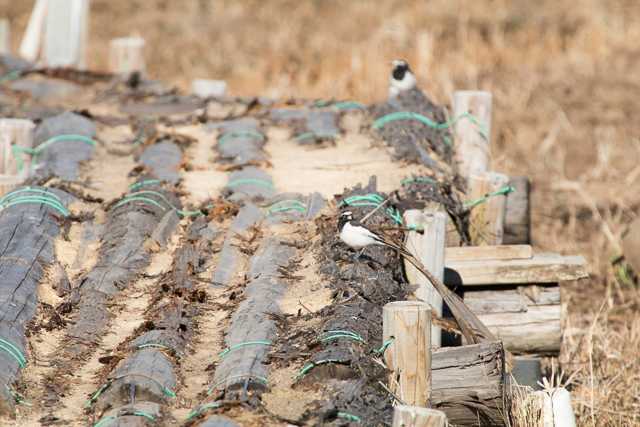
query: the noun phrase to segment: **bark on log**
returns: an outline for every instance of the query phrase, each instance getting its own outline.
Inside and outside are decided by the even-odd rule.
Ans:
[[[231,325],[227,331],[225,341],[228,350],[215,371],[212,389],[220,391],[231,390],[245,385],[250,389],[260,390],[265,388],[268,369],[264,362],[270,349],[269,344],[276,336],[276,322],[269,314],[281,312],[277,302],[286,291],[287,284],[280,276],[279,269],[287,266],[291,258],[295,253],[295,249],[284,244],[276,238],[269,238],[262,243],[257,254],[252,258],[249,274],[250,281],[245,290],[245,297],[231,319]]]
[[[172,184],[176,184],[180,178],[179,170],[181,165],[183,155],[179,147],[173,142],[165,140],[149,146],[143,152],[140,156],[139,161],[149,169],[152,175],[161,180]]]
[[[454,425],[506,426],[507,407],[508,409],[505,382],[505,358],[504,349],[501,342],[494,342],[458,347],[450,347],[438,349],[432,353],[432,407],[445,412],[450,423]]]
[[[528,244],[530,241],[530,182],[528,177],[524,176],[517,177],[510,177],[509,185],[516,190],[507,195],[506,202],[506,212],[504,224],[503,244]]]
[[[137,402],[133,404],[114,408],[105,413],[94,425],[100,425],[100,427],[147,427],[157,425],[157,421],[162,417],[161,407],[157,403],[149,402]]]
[[[34,317],[38,302],[37,286],[43,276],[45,267],[52,264],[54,260],[53,242],[60,230],[59,220],[60,212],[46,204],[37,202],[19,204],[6,207],[0,211],[0,276],[2,283],[0,290],[0,362],[0,415],[13,413],[15,402],[10,391],[14,382],[19,378],[21,368],[27,364],[27,341],[25,334],[28,324]],[[39,188],[39,190],[55,194],[65,206],[73,199],[68,194],[54,189]],[[13,193],[17,195],[30,193]],[[25,190],[21,188],[15,191]]]
[[[560,350],[562,334],[561,327],[562,312],[559,286],[555,284],[550,286],[523,286],[497,290],[476,290],[472,288],[464,293],[464,301],[469,307],[496,336],[503,341],[506,349],[516,354],[534,354],[557,355]]]

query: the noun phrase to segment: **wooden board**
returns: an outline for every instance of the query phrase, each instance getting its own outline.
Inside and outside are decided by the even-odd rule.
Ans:
[[[585,259],[581,256],[563,256],[553,253],[540,253],[529,259],[499,260],[445,261],[445,283],[449,285],[462,285],[466,286],[508,284],[537,283],[551,283],[586,278],[588,273]]]
[[[507,410],[505,394],[505,360],[504,350],[501,342],[494,342],[458,347],[447,347],[436,350],[432,353],[432,408],[444,411],[451,425],[463,425],[502,426],[506,425],[505,415]]]
[[[558,355],[560,349],[562,336],[561,325],[562,312],[559,285],[545,287],[537,286],[522,286],[514,289],[494,290],[466,291],[463,299],[469,307],[494,334],[503,341],[506,349],[516,354]]]
[[[445,258],[446,262],[464,261],[497,260],[522,259],[528,259],[533,257],[533,248],[529,245],[497,245],[493,246],[475,246],[453,247],[447,247],[445,250]]]

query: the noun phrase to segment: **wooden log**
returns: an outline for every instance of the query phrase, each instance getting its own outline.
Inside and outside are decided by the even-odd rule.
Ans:
[[[416,301],[399,301],[386,304],[383,309],[383,342],[392,341],[390,346],[386,349],[384,356],[387,367],[392,371],[389,377],[389,388],[408,405],[425,407],[429,405],[431,382],[431,310],[429,304]]]
[[[504,224],[506,209],[506,196],[503,194],[494,194],[501,191],[508,185],[509,179],[506,175],[493,172],[489,172],[481,174],[476,174],[469,177],[469,189],[470,203],[480,202],[471,208],[470,227],[471,240],[476,245],[501,245],[503,242],[504,228]]]
[[[640,275],[640,218],[638,218],[630,223],[625,232],[622,239],[622,248],[626,262],[630,265],[637,275]]]
[[[102,417],[93,425],[97,425],[101,427],[147,427],[151,425],[162,417],[161,407],[157,403],[140,401],[130,404],[113,408],[104,413]]]
[[[193,79],[191,85],[191,89],[193,94],[199,97],[204,98],[220,98],[226,96],[227,85],[226,81],[222,80],[200,79]]]
[[[491,92],[475,91],[454,91],[453,116],[458,119],[454,127],[456,146],[456,158],[459,163],[459,170],[462,176],[468,179],[473,175],[486,173],[490,169],[491,157],[490,137],[491,133],[492,103],[492,96]],[[478,125],[464,115],[471,114],[478,123]]]
[[[43,56],[45,64],[50,67],[71,67],[83,70],[86,66],[86,47],[88,32],[89,6],[89,0],[48,0],[46,15]]]
[[[432,354],[432,407],[443,411],[452,425],[466,425],[503,426],[507,425],[507,398],[505,388],[505,353],[501,342],[493,342],[457,347],[448,347],[435,350]]]
[[[0,55],[2,55],[10,53],[10,23],[8,19],[4,18],[0,18]]]
[[[259,391],[264,390],[267,384],[268,368],[265,362],[270,349],[270,342],[275,338],[277,330],[275,320],[270,314],[281,312],[277,302],[285,294],[287,286],[278,269],[286,267],[296,250],[276,238],[267,238],[261,245],[257,253],[252,258],[248,277],[250,281],[245,288],[245,298],[234,313],[225,337],[226,351],[214,374],[212,389],[220,393],[228,393],[238,389],[247,388]]]
[[[144,74],[146,69],[144,53],[145,45],[145,40],[140,37],[124,37],[111,40],[109,46],[109,68],[111,72],[119,74],[127,74],[135,72]]]
[[[405,213],[405,224],[422,227],[424,233],[420,234],[416,231],[411,231],[407,233],[406,247],[420,259],[425,267],[441,282],[444,277],[444,265],[447,215],[443,212],[410,210]],[[405,260],[405,270],[409,283],[420,285],[414,294],[418,299],[428,303],[437,317],[441,317],[443,308],[443,298],[429,281],[409,262]],[[431,346],[436,347],[441,347],[441,328],[432,325],[431,336]]]
[[[557,355],[560,349],[562,334],[561,326],[562,312],[560,297],[560,288],[556,285],[550,286],[522,286],[510,289],[490,290],[465,290],[464,301],[469,307],[491,331],[504,342],[505,349],[515,354]]]
[[[445,261],[445,282],[449,285],[479,286],[486,285],[502,285],[544,283],[555,283],[563,281],[576,280],[588,277],[585,259],[581,256],[563,256],[552,253],[539,253],[528,259],[465,261]]]
[[[28,360],[26,332],[27,326],[34,318],[38,303],[38,284],[44,275],[44,266],[50,265],[54,260],[54,252],[53,241],[60,231],[60,219],[63,215],[58,208],[54,208],[52,205],[26,199],[36,197],[56,198],[64,207],[71,201],[72,197],[61,191],[39,187],[33,188],[23,187],[3,199],[3,208],[0,212],[0,255],[0,275],[2,282],[0,289],[0,373],[0,415],[12,415],[15,405],[15,399],[11,393],[22,369],[26,366]]]
[[[504,231],[503,244],[528,244],[530,240],[531,221],[530,214],[530,181],[528,177],[524,176],[518,176],[516,177],[510,177],[509,185],[514,188],[514,191],[506,195],[506,209],[504,225]]]
[[[392,427],[447,427],[447,418],[445,413],[441,411],[417,406],[398,405],[394,407],[393,423]]]
[[[445,250],[445,256],[446,262],[467,261],[494,260],[529,259],[533,258],[533,248],[529,245],[498,245],[496,246],[475,246],[453,247],[447,247]]]
[[[164,140],[149,146],[140,154],[139,162],[148,168],[151,174],[158,179],[168,182],[175,185],[180,179],[180,170],[183,157],[182,151],[177,144],[169,140]]]

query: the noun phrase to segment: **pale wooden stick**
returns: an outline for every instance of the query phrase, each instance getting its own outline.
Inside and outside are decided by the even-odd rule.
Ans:
[[[448,425],[446,416],[444,412],[437,410],[422,407],[398,405],[394,408],[393,427],[445,427]]]
[[[139,37],[125,37],[110,40],[110,72],[121,74],[127,74],[135,72],[144,73],[146,69],[144,54],[145,40]]]
[[[456,146],[456,158],[459,163],[459,169],[462,176],[468,179],[472,174],[479,174],[489,171],[491,160],[490,136],[492,108],[492,96],[490,92],[476,91],[455,91],[454,96],[454,109],[453,114],[454,118],[459,118],[454,127]],[[461,117],[470,113],[479,123],[475,123],[467,117]]]

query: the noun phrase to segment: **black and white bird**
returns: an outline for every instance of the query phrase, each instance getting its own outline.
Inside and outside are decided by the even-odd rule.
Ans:
[[[359,250],[358,258],[361,256],[367,246],[378,245],[387,246],[403,253],[406,252],[401,246],[374,232],[353,218],[353,213],[350,211],[345,211],[340,216],[338,222],[338,229],[340,240],[352,249]]]

